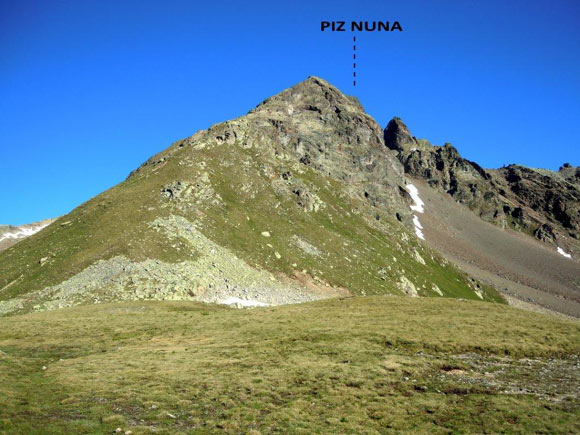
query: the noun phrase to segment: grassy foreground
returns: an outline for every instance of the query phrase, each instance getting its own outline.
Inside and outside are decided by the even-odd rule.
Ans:
[[[378,296],[346,299],[264,309],[238,310],[187,302],[139,302],[90,306],[0,318],[0,433],[109,433],[120,427],[123,433],[187,433],[221,431],[251,433],[287,432],[296,433],[370,433],[406,430],[417,432],[580,432],[579,383],[580,324],[491,303],[445,299]]]

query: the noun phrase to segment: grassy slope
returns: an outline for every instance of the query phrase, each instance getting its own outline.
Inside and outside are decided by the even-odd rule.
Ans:
[[[367,433],[406,430],[418,432],[580,432],[578,357],[580,349],[579,324],[493,304],[430,298],[418,299],[378,296],[251,310],[237,310],[186,302],[140,302],[91,306],[0,318],[0,431],[18,433],[106,433],[118,427],[138,433],[170,433],[225,430],[234,433],[254,431]]]
[[[167,157],[161,164],[149,166],[124,182],[85,203],[44,230],[0,254],[0,302],[61,282],[98,260],[124,255],[135,261],[154,258],[166,261],[181,261],[195,255],[184,246],[167,239],[146,225],[156,217],[179,214],[202,223],[202,231],[214,241],[229,248],[250,264],[290,275],[296,270],[303,270],[336,286],[349,288],[354,294],[401,293],[395,285],[401,272],[416,284],[421,295],[438,296],[430,289],[433,282],[448,296],[475,299],[475,294],[468,286],[467,278],[429,249],[420,245],[415,237],[409,233],[409,241],[403,240],[404,228],[383,215],[378,222],[373,217],[381,211],[339,193],[342,189],[338,182],[315,173],[306,167],[303,174],[293,170],[293,175],[314,190],[327,205],[322,211],[307,213],[298,206],[291,195],[278,195],[271,185],[271,175],[262,170],[265,161],[280,173],[288,168],[265,154],[225,144],[200,150],[175,146],[156,158]],[[213,189],[223,198],[221,204],[176,208],[160,195],[162,187],[177,180],[195,184],[201,172],[208,172]],[[315,258],[300,251],[291,241],[296,233],[326,253],[322,258]],[[427,263],[424,267],[413,259],[412,252],[415,248],[419,251]],[[486,300],[501,301],[496,292],[489,288],[484,292]],[[260,234],[267,229],[273,236],[266,241]],[[377,271],[391,267],[384,280]],[[40,258],[49,258],[43,266],[39,264]],[[251,186],[251,191],[244,192],[243,185]],[[281,260],[275,257],[274,252],[281,253]]]

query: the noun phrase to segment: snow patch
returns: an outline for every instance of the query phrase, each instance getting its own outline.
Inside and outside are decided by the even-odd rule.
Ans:
[[[557,250],[558,253],[563,256],[570,259],[572,258],[571,254],[567,253],[560,247],[558,247]]]
[[[411,210],[416,211],[420,213],[424,213],[424,203],[421,199],[419,195],[418,189],[412,184],[410,183],[406,185],[407,190],[408,190],[410,195],[414,202],[414,204],[410,206]]]
[[[415,233],[420,239],[425,240],[424,235],[422,231],[422,227],[419,221],[417,216],[413,216],[413,222],[415,225]]]
[[[413,217],[413,222],[416,228],[420,230],[424,229],[423,228],[420,222],[418,217],[415,214]]]
[[[11,232],[3,234],[0,238],[0,242],[6,239],[19,239],[28,237],[38,232],[50,224],[48,223],[40,224],[41,225],[25,228],[21,228],[16,232]]]
[[[268,304],[259,301],[251,300],[247,300],[241,299],[237,297],[230,297],[228,298],[223,300],[219,302],[220,304],[227,305],[235,305],[243,307],[253,307],[268,306]]]
[[[413,184],[409,183],[406,187],[410,194],[414,202],[414,204],[410,206],[411,210],[420,213],[424,213],[424,203],[421,199],[419,195],[418,189]],[[423,228],[421,224],[417,215],[413,215],[413,222],[415,229],[415,233],[419,239],[425,240],[423,232],[422,233]]]

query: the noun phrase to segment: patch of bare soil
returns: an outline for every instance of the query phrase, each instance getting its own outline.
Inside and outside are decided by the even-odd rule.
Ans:
[[[298,271],[293,271],[293,278],[308,290],[312,294],[323,298],[338,297],[348,297],[352,296],[348,289],[341,287],[331,287],[326,280],[318,278],[314,278],[304,272]]]

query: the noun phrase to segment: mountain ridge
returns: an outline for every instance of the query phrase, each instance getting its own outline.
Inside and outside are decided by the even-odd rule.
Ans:
[[[433,145],[426,140],[415,138],[401,119],[394,117],[384,130],[385,145],[397,153],[398,160],[404,165],[406,174],[426,180],[430,186],[440,189],[471,209],[484,220],[496,224],[503,228],[509,228],[529,234],[539,240],[571,253],[578,259],[580,251],[580,167],[576,168],[569,164],[564,164],[559,171],[541,170],[513,164],[497,169],[484,169],[478,164],[462,157],[454,146],[448,143],[441,146]]]
[[[34,234],[50,224],[57,219],[53,218],[45,219],[28,224],[18,225],[0,225],[0,251],[8,248],[21,240]]]
[[[273,305],[344,295],[396,294],[414,296],[443,296],[502,301],[495,289],[472,280],[414,236],[409,194],[402,166],[393,152],[384,146],[381,126],[363,110],[358,100],[347,96],[322,79],[312,77],[268,99],[242,117],[213,125],[173,144],[143,163],[126,180],[88,201],[42,231],[0,254],[0,312],[5,314],[121,300],[197,300],[209,302],[243,301]]]
[[[0,314],[44,310],[83,304],[130,300],[190,300],[251,306],[295,303],[330,297],[382,294],[463,298],[502,302],[493,282],[483,283],[460,270],[423,239],[418,192],[412,181],[418,178],[474,210],[479,217],[542,239],[535,233],[557,234],[558,251],[576,257],[574,241],[566,243],[561,228],[547,220],[551,215],[517,205],[526,194],[540,203],[542,193],[554,191],[575,181],[577,170],[565,165],[557,178],[517,166],[505,169],[522,175],[505,176],[502,185],[500,174],[463,158],[450,143],[439,147],[414,137],[400,118],[393,118],[383,130],[354,97],[349,97],[319,77],[311,77],[263,101],[245,115],[213,125],[171,145],[133,170],[126,180],[76,208],[42,231],[0,254]],[[548,177],[544,190],[532,189],[524,178],[530,174]],[[539,225],[534,232],[528,221]]]

